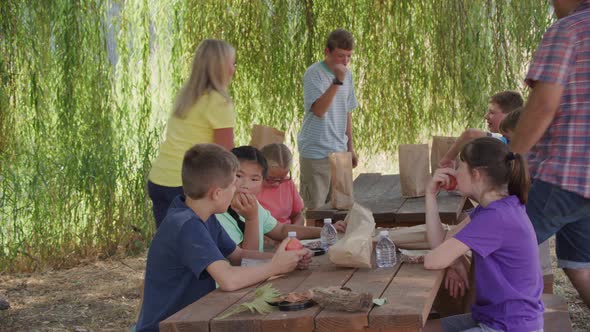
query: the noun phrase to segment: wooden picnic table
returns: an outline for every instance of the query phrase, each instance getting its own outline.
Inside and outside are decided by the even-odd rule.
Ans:
[[[400,176],[398,174],[388,175],[377,173],[362,173],[353,181],[354,198],[356,202],[372,211],[377,225],[381,227],[404,226],[421,224],[425,223],[425,197],[409,198],[402,197],[401,192]],[[459,215],[464,209],[471,206],[469,200],[462,196],[451,192],[441,191],[437,197],[441,221],[448,224],[457,224]],[[320,220],[326,218],[331,218],[335,220],[340,220],[344,219],[348,211],[333,209],[329,203],[323,206],[306,212],[306,219],[313,219]]]
[[[234,292],[225,292],[218,289],[183,309],[159,324],[161,332],[194,331],[210,332],[233,331],[286,331],[301,332],[314,331],[318,332],[359,331],[420,331],[427,319],[444,274],[443,270],[433,271],[425,270],[422,264],[398,263],[394,268],[378,269],[358,269],[337,267],[330,262],[326,255],[316,257],[308,270],[295,271],[284,277]],[[244,312],[221,319],[217,318],[241,303],[252,301],[256,288],[270,282],[280,293],[301,292],[315,287],[345,286],[355,291],[372,293],[376,298],[383,297],[388,300],[384,306],[374,306],[370,310],[353,313],[323,309],[317,305],[304,310],[287,312],[276,311],[266,315]]]

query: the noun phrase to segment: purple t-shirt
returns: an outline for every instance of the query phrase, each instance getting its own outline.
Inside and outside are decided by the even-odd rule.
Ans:
[[[544,306],[541,299],[543,287],[543,280],[538,253],[538,247],[534,230],[523,206],[516,196],[510,196],[490,203],[487,207],[478,206],[471,214],[471,222],[453,237],[469,247],[473,252],[475,268],[476,301],[472,308],[473,319],[494,329],[510,332],[514,331],[523,332],[539,330],[543,328],[543,316]]]

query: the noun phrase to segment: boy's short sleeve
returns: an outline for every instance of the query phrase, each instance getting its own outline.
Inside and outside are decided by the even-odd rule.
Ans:
[[[536,81],[540,81],[550,83],[556,83],[564,86],[567,84],[570,73],[575,63],[575,42],[574,37],[564,24],[558,21],[546,31],[529,67],[529,70],[526,76],[526,83],[532,87]]]
[[[322,87],[321,82],[321,78],[318,71],[312,69],[316,67],[312,67],[311,69],[306,72],[303,79],[304,101],[304,106],[306,111],[311,111],[311,107],[315,101],[321,97],[325,91]]]
[[[302,211],[304,207],[304,203],[293,181],[289,181],[289,185],[292,193],[292,202],[293,202],[292,206],[292,210],[291,214],[296,213],[298,213]]]
[[[262,207],[259,202],[258,204],[259,214],[259,221],[262,225],[262,230],[264,235],[265,234],[271,231],[275,228],[278,223],[276,219],[272,216],[270,212]]]
[[[222,255],[226,257],[233,253],[235,250],[237,245],[234,241],[216,219],[210,220],[211,223],[215,223],[218,230],[218,238],[217,245]]]
[[[227,100],[220,94],[216,92],[211,92],[210,99],[210,112],[206,112],[209,121],[212,129],[233,128],[236,126],[236,122],[234,109],[232,103]]]
[[[199,220],[193,220],[184,223],[180,232],[180,255],[182,264],[190,268],[197,278],[201,278],[201,275],[211,263],[225,259],[223,254],[220,251],[217,245],[204,225],[198,224],[203,222]]]
[[[465,244],[472,250],[476,252],[484,258],[500,248],[503,240],[503,236],[502,227],[500,226],[500,217],[496,211],[488,211],[484,210],[479,212],[465,227],[454,236],[454,238]]]
[[[348,96],[347,104],[348,108],[346,111],[351,112],[358,107],[358,103],[355,95],[354,82],[354,81],[350,72],[348,72],[350,86],[351,86],[349,95]]]

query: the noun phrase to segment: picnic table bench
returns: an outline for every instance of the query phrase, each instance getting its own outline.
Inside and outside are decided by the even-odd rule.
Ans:
[[[379,227],[406,226],[425,223],[425,197],[413,198],[402,197],[401,192],[400,176],[398,174],[388,175],[377,173],[362,173],[353,181],[353,189],[355,202],[372,211],[376,222]],[[451,192],[441,191],[437,197],[441,221],[448,224],[457,224],[459,215],[464,209],[471,206],[470,202],[464,197]],[[329,203],[317,208],[306,211],[306,219],[313,219],[320,220],[326,218],[331,218],[335,220],[343,220],[348,211],[333,209]]]
[[[218,289],[183,309],[159,324],[161,332],[192,331],[212,332],[229,331],[295,331],[299,332],[314,331],[338,332],[343,331],[420,331],[427,319],[443,278],[443,271],[433,271],[425,270],[422,264],[399,263],[392,268],[380,269],[358,269],[337,267],[329,261],[327,255],[316,257],[308,270],[295,271],[283,277],[244,289],[232,292],[225,292]],[[221,319],[217,318],[241,303],[253,301],[256,288],[270,282],[280,293],[301,292],[316,287],[345,286],[355,291],[372,293],[376,298],[383,297],[388,301],[382,306],[375,306],[368,311],[352,313],[322,309],[318,304],[305,310],[288,312],[276,311],[266,315],[244,312]]]

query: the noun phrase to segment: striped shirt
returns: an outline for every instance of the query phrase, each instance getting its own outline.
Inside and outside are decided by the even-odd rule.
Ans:
[[[304,89],[304,103],[305,113],[301,130],[298,137],[298,147],[301,157],[311,159],[320,159],[327,158],[330,153],[347,151],[347,146],[348,138],[346,134],[347,119],[348,113],[355,109],[358,105],[355,95],[352,74],[348,70],[342,86],[340,86],[328,110],[323,117],[318,117],[311,111],[311,107],[314,102],[324,94],[327,89],[331,86],[335,76],[327,66],[321,61],[310,66],[304,75],[303,81]]]
[[[572,14],[557,21],[547,30],[535,54],[526,77],[527,84],[532,87],[538,81],[563,85],[564,89],[559,108],[550,126],[539,141],[531,150],[528,157],[532,177],[559,186],[565,190],[577,193],[590,199],[590,6],[590,0],[585,0]]]

